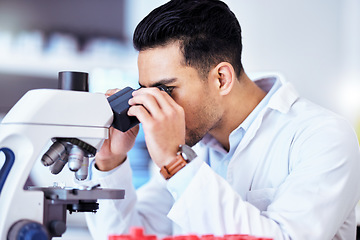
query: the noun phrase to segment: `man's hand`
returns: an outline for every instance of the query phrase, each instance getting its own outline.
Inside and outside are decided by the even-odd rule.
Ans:
[[[96,165],[99,170],[104,171],[108,171],[113,169],[121,164],[125,161],[127,154],[131,149],[134,145],[136,136],[137,136],[139,130],[139,126],[135,126],[126,132],[122,132],[112,127],[109,130],[109,138],[105,140],[101,148],[97,153],[95,157],[96,161]],[[110,96],[114,94],[121,89],[111,89],[106,92],[106,96]]]
[[[155,164],[161,167],[168,164],[175,157],[178,150],[178,146],[185,143],[185,116],[183,108],[174,101],[167,93],[156,88],[143,88],[133,92],[133,98],[129,100],[130,107],[128,113],[129,116],[136,116],[142,124],[144,131],[147,147],[150,155]]]

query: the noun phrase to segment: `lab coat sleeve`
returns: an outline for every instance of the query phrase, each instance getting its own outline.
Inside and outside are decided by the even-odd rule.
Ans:
[[[282,236],[281,230],[278,226],[276,222],[261,215],[261,212],[255,207],[243,200],[224,179],[215,173],[206,163],[202,163],[200,168],[187,188],[175,203],[168,215],[181,229],[184,234],[196,233],[200,235],[211,234],[221,236],[227,234],[251,233],[261,236]],[[282,237],[276,239],[283,239]]]
[[[155,178],[136,192],[133,186],[131,177],[132,173],[128,159],[124,163],[115,170],[97,179],[96,169],[92,165],[93,177],[91,185],[100,184],[102,188],[125,189],[125,199],[117,200],[99,200],[99,208],[96,214],[90,213],[86,213],[86,220],[93,239],[100,240],[107,240],[109,234],[125,234],[129,232],[129,228],[135,226],[144,227],[146,234],[171,235],[172,227],[170,220],[166,216],[173,202],[173,199],[166,189],[165,182],[158,178]],[[100,177],[102,174],[98,174]]]
[[[359,161],[360,159],[358,142],[351,128],[345,123],[336,120],[310,127],[294,137],[289,162],[291,163],[288,176],[283,183],[276,189],[271,203],[265,210],[261,211],[237,194],[229,183],[213,172],[204,162],[184,192],[177,200],[167,216],[180,226],[184,233],[213,234],[220,235],[236,233],[245,233],[257,236],[270,237],[274,239],[300,239],[327,240],[333,239],[339,228],[351,214],[360,197],[358,173],[360,169]]]

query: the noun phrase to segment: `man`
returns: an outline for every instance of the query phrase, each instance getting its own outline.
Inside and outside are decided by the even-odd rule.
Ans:
[[[360,169],[359,148],[354,132],[346,121],[332,113],[299,97],[291,85],[279,77],[269,76],[253,81],[246,75],[241,62],[241,28],[235,16],[224,3],[214,0],[173,0],[154,10],[139,23],[134,34],[134,46],[138,51],[139,83],[143,88],[135,92],[129,101],[130,107],[128,114],[137,117],[143,126],[147,146],[152,160],[161,170],[161,174],[156,174],[148,184],[136,192],[131,184],[131,173],[127,153],[133,145],[138,129],[134,128],[125,133],[111,129],[110,136],[96,156],[91,168],[92,183],[100,183],[102,187],[126,189],[125,200],[101,201],[98,213],[87,215],[88,224],[94,239],[106,239],[108,234],[126,233],[131,226],[143,226],[147,234],[156,234],[160,236],[194,233],[200,235],[248,234],[279,239],[355,239],[356,222],[354,208],[360,197],[358,173]],[[155,87],[162,84],[171,91],[171,96]],[[106,94],[111,95],[116,90],[111,90]],[[192,147],[193,152],[187,148],[184,144]],[[186,157],[192,160],[187,164]],[[191,156],[195,152],[197,157]]]

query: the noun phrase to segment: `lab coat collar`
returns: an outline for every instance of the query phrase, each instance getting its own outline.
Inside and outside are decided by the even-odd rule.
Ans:
[[[282,113],[287,113],[290,109],[293,104],[299,97],[297,92],[291,83],[287,82],[282,75],[278,74],[269,74],[253,80],[256,84],[266,92],[268,92],[275,83],[277,79],[281,85],[278,90],[274,93],[269,102],[267,107],[278,111]]]
[[[251,135],[255,135],[257,129],[260,125],[264,114],[266,110],[271,109],[276,110],[284,114],[285,114],[289,111],[291,107],[299,97],[297,92],[291,83],[287,82],[282,75],[278,74],[266,74],[252,80],[265,92],[269,92],[272,87],[276,84],[280,84],[279,89],[274,93],[269,101],[267,106],[261,111],[260,116],[258,116],[253,125],[256,125],[255,130]],[[208,145],[213,147],[218,144],[216,140],[209,134],[206,134],[200,142],[202,146]]]

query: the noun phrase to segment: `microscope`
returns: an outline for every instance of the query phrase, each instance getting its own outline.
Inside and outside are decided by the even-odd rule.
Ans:
[[[136,118],[127,116],[128,100],[134,90],[128,87],[108,98],[104,94],[87,92],[87,73],[75,72],[59,72],[59,89],[40,89],[28,91],[13,107],[4,118],[0,125],[0,239],[17,240],[45,240],[61,236],[66,230],[66,212],[95,212],[98,208],[97,199],[123,199],[125,195],[124,189],[103,189],[98,186],[79,188],[73,188],[54,186],[48,187],[38,186],[26,187],[25,184],[35,163],[39,161],[54,174],[58,174],[67,165],[79,181],[86,179],[89,159],[95,156],[97,150],[101,147],[104,140],[108,138],[110,125],[124,132],[139,123]]]

